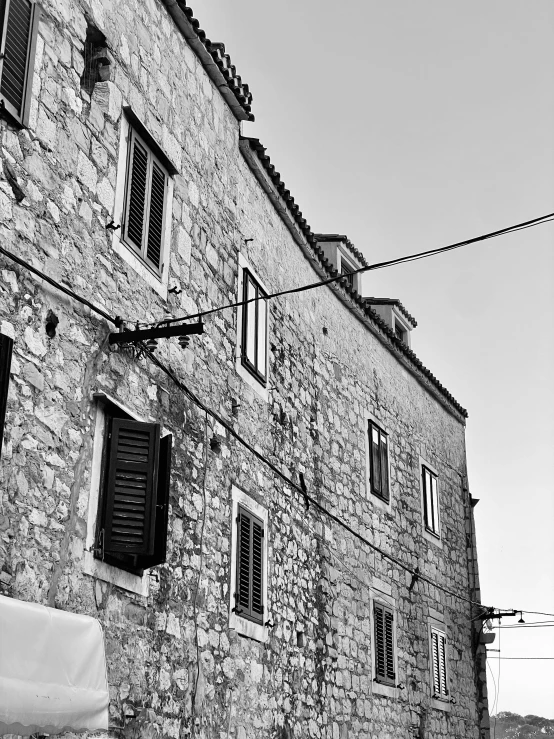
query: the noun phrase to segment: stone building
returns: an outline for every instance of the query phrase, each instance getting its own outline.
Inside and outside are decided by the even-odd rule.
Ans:
[[[466,412],[414,354],[410,337],[417,324],[399,300],[360,296],[363,256],[344,235],[313,233],[259,141],[241,136],[240,121],[253,120],[250,95],[222,45],[210,42],[183,0],[5,0],[0,80],[2,169],[0,184],[0,422],[5,411],[0,478],[0,613],[7,598],[98,620],[103,630],[109,688],[109,735],[115,737],[319,737],[323,739],[423,737],[430,739],[488,737],[487,700],[479,632],[479,589],[464,439]],[[125,345],[109,342],[111,333],[156,326],[171,317],[189,316],[250,299],[256,301],[203,315],[203,333]],[[342,275],[341,279],[321,288],[264,300],[265,295]]]

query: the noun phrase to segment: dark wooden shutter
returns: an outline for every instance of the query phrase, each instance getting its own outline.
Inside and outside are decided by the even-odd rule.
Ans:
[[[133,420],[114,418],[111,423],[111,438],[109,442],[109,457],[105,492],[103,549],[105,553],[118,553],[134,555],[154,555],[155,516],[160,427],[156,424],[139,423]]]
[[[263,580],[264,526],[263,522],[248,511],[239,506],[238,510],[237,531],[237,558],[235,608],[236,614],[262,624],[264,607],[263,602]]]
[[[0,334],[0,455],[2,444],[5,418],[9,386],[10,373],[13,344],[13,340],[4,334]]]
[[[131,148],[129,160],[126,227],[126,237],[141,251],[142,249],[145,226],[147,188],[148,158],[148,152],[146,148],[133,132],[131,142]]]
[[[380,432],[379,436],[380,438],[380,456],[381,478],[381,497],[387,501],[389,500],[389,487],[388,464],[388,447],[387,438],[384,433]]]
[[[391,685],[395,685],[394,654],[394,615],[391,609],[378,603],[374,603],[374,608],[373,613],[374,617],[375,653],[375,676],[377,681],[383,683]]]
[[[163,239],[164,209],[166,190],[166,175],[156,162],[152,162],[152,171],[149,210],[148,235],[148,239],[146,256],[156,269],[160,270],[161,255]]]
[[[40,9],[33,0],[3,0],[1,9],[3,21],[1,50],[3,54],[1,66],[0,97],[7,111],[23,125],[27,125],[28,120],[36,44],[36,39]]]
[[[159,459],[155,517],[154,551],[152,556],[139,557],[137,563],[140,568],[146,569],[166,562],[167,552],[168,518],[171,462],[172,442],[173,436],[169,434],[161,438],[159,444]]]
[[[371,461],[371,481],[372,491],[379,496],[381,493],[381,478],[380,463],[379,440],[379,433],[377,428],[372,424],[370,424]]]

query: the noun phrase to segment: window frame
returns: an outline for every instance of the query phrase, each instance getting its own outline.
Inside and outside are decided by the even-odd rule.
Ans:
[[[32,7],[31,12],[29,32],[27,40],[26,62],[21,99],[21,108],[19,112],[13,104],[1,91],[5,60],[5,50],[7,34],[9,13],[13,0],[5,0],[4,16],[2,23],[0,49],[0,110],[2,110],[21,127],[28,127],[29,122],[33,80],[39,22],[42,8],[36,0],[27,0]]]
[[[147,597],[149,592],[149,570],[161,562],[137,567],[107,553],[103,558],[100,549],[101,543],[100,528],[105,501],[105,481],[109,464],[106,453],[107,448],[110,443],[108,436],[109,418],[123,418],[143,424],[156,425],[153,421],[144,419],[118,401],[104,392],[96,392],[93,397],[96,405],[96,419],[94,432],[88,505],[87,528],[83,567],[85,573],[99,579],[116,585],[128,591]],[[152,493],[155,499],[156,517],[153,523],[156,545],[155,554],[166,559],[166,548],[169,531],[169,478],[165,483],[165,507],[160,507],[159,489],[154,489]],[[169,464],[171,459],[171,447],[173,435],[166,430],[160,428],[159,440],[169,447]],[[167,470],[162,468],[158,457],[157,474],[163,476]]]
[[[431,705],[434,708],[446,712],[450,712],[452,702],[451,691],[450,668],[448,655],[449,647],[448,629],[444,616],[433,608],[429,608],[428,627],[429,659],[429,678]],[[441,634],[444,638],[444,662],[445,684],[446,693],[442,694],[435,694],[435,674],[434,670],[435,662],[435,657],[433,647],[433,633]]]
[[[398,698],[398,686],[399,682],[398,665],[397,628],[397,613],[396,602],[391,594],[392,590],[387,584],[379,581],[374,576],[370,596],[370,602],[371,652],[371,663],[372,675],[371,679],[372,693],[391,698]],[[384,680],[378,679],[377,668],[376,631],[375,618],[375,606],[380,607],[392,614],[393,618],[392,636],[394,679]]]
[[[248,300],[249,284],[253,286],[255,302],[242,306],[241,347],[241,361],[244,367],[263,385],[267,385],[267,373],[268,315],[268,302],[259,298],[268,296],[249,268],[243,268],[242,283],[242,301]],[[248,355],[249,331],[249,306],[254,306],[255,313],[254,318],[255,322],[254,333],[254,345],[255,363],[251,362]],[[258,356],[262,344],[264,348],[264,371],[259,370]],[[265,307],[264,312],[263,328],[260,327],[259,313],[262,302]]]
[[[269,639],[269,630],[266,624],[271,621],[268,582],[269,521],[267,509],[234,484],[231,489],[231,546],[230,569],[229,606],[229,627],[241,635],[263,643]],[[262,550],[262,592],[263,614],[262,621],[255,621],[237,611],[235,597],[238,581],[237,575],[238,561],[238,515],[241,508],[263,523],[264,531]]]
[[[438,474],[427,462],[422,462],[420,466],[420,481],[422,497],[423,513],[423,524],[425,532],[436,540],[441,540],[440,511],[440,500],[438,486]],[[428,474],[431,486],[429,491],[426,482],[426,476]],[[429,502],[431,506],[431,514],[429,517]]]
[[[389,434],[371,418],[369,418],[367,429],[367,442],[369,450],[369,467],[368,471],[369,477],[369,487],[371,494],[387,505],[390,505],[391,489],[390,481]],[[375,484],[376,476],[374,467],[375,463],[373,451],[373,435],[375,432],[378,436],[378,446],[379,472],[380,488],[383,477],[383,467],[386,471],[386,476],[387,488],[386,495],[376,488]],[[385,447],[386,462],[383,466],[383,447]],[[383,445],[383,438],[385,442]]]

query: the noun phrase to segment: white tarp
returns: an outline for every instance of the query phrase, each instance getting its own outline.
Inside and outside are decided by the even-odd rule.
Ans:
[[[53,734],[69,731],[74,732],[108,730],[108,695],[103,634],[99,622],[92,618],[0,596],[0,734],[28,735],[35,732]]]

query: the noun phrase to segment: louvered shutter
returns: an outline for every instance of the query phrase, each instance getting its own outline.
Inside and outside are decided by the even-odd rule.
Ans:
[[[147,250],[146,254],[147,258],[158,271],[160,269],[163,238],[164,212],[166,187],[166,175],[154,160],[152,166],[149,207],[148,212],[148,237]]]
[[[2,39],[0,49],[3,56],[1,60],[0,98],[6,110],[22,125],[27,125],[29,113],[36,44],[40,7],[32,0],[2,0],[0,7],[2,15]]]
[[[392,610],[378,603],[374,603],[374,608],[373,613],[374,617],[375,653],[375,676],[377,681],[383,683],[391,685],[395,685],[395,673],[394,664],[395,660],[394,649],[394,615]]]
[[[447,678],[446,661],[446,636],[443,632],[433,629],[431,633],[432,641],[432,659],[433,681],[434,697],[439,698],[446,698],[448,695]]]
[[[133,555],[154,555],[155,518],[160,427],[156,424],[148,424],[126,419],[112,419],[111,435],[105,495],[103,548],[105,553],[119,553]]]
[[[8,395],[11,363],[13,344],[13,340],[4,334],[0,334],[0,455],[2,446],[4,426]]]
[[[140,568],[145,569],[164,563],[167,555],[168,517],[172,443],[172,434],[161,437],[159,444],[159,460],[154,531],[154,551],[152,556],[139,557],[137,563]]]
[[[262,521],[239,505],[237,524],[237,558],[235,608],[237,614],[259,623],[263,622],[263,589],[264,525]]]
[[[132,134],[128,168],[127,205],[125,231],[127,239],[131,241],[138,250],[142,251],[146,212],[148,164],[148,150],[133,132]]]

